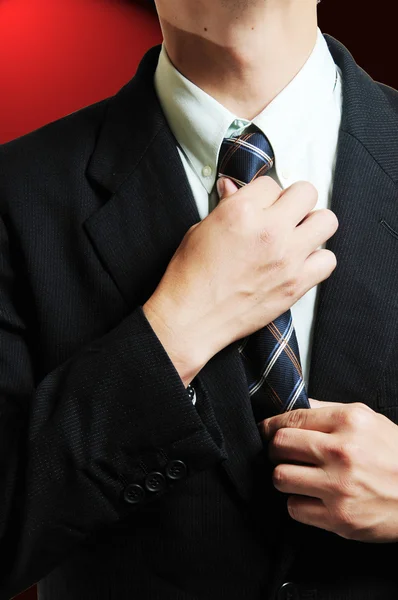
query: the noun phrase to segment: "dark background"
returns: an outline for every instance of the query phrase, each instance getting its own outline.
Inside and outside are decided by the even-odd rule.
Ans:
[[[0,0],[0,143],[10,140],[114,93],[132,77],[144,50],[162,41],[152,2],[143,0]],[[358,64],[376,80],[398,89],[398,78],[396,41],[397,31],[394,2],[377,5],[369,0],[349,3],[345,0],[324,0],[318,5],[319,23],[322,32],[334,36],[348,48]],[[30,600],[35,598],[36,591],[32,590],[18,599]]]

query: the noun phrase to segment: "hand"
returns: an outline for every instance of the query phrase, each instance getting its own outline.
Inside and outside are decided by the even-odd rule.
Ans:
[[[310,211],[316,206],[317,190],[309,182],[298,182],[283,191],[271,177],[265,176],[238,190],[230,180],[225,180],[225,189],[220,203],[204,220],[189,229],[172,259],[158,287],[142,309],[185,382],[194,375],[221,349],[261,328],[290,308],[308,290],[329,276],[336,266],[335,255],[327,250],[315,250],[334,234],[338,225],[335,215],[329,210]]]
[[[291,495],[288,500],[289,515],[297,521],[333,532],[345,538],[367,542],[398,542],[398,426],[385,417],[361,403],[347,404],[321,402],[310,400],[311,408],[292,411],[264,420],[259,427],[265,439],[270,440],[269,451],[270,460],[277,465],[273,474],[274,485],[280,491]]]

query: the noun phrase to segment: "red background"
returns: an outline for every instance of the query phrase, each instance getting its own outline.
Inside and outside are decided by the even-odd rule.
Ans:
[[[147,48],[160,42],[161,36],[155,15],[150,9],[144,7],[145,1],[113,0],[0,0],[0,143],[10,140],[114,93],[133,76],[140,58]],[[396,57],[394,3],[375,11],[372,0],[364,0],[353,5],[345,0],[323,0],[318,7],[320,29],[340,40],[351,52],[358,63],[376,80],[398,89],[398,72],[395,66]],[[34,599],[36,593],[32,590],[23,596],[23,600]]]
[[[135,71],[139,59],[147,48],[160,42],[161,35],[155,14],[150,10],[130,2],[118,0],[0,0],[0,143],[7,141],[114,93],[131,78]]]

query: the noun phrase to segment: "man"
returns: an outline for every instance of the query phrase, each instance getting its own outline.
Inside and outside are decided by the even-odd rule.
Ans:
[[[398,409],[397,282],[398,94],[364,74],[343,45],[318,31],[315,0],[294,1],[158,0],[157,6],[166,44],[147,53],[135,78],[116,95],[2,147],[0,159],[1,237],[1,491],[1,600],[40,580],[39,598],[54,600],[243,598],[346,600],[397,598],[398,579],[394,565],[398,535]],[[311,409],[302,382],[308,381]]]

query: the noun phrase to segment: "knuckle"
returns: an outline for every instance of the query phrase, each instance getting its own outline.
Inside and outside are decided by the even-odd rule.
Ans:
[[[368,420],[373,412],[371,408],[365,404],[360,402],[356,402],[351,404],[351,408],[353,412],[354,412],[358,419],[362,418]]]
[[[288,272],[284,275],[285,279],[288,277],[288,273],[292,272],[292,261],[291,254],[285,246],[280,240],[277,240],[277,234],[275,229],[271,229],[271,235],[274,239],[273,247],[268,249],[267,264],[267,270],[272,272],[284,270]]]
[[[289,422],[289,427],[294,428],[298,428],[304,424],[305,422],[306,412],[308,412],[304,409],[297,409],[289,412],[289,417],[288,424]]]
[[[309,200],[314,207],[318,200],[318,191],[316,187],[312,183],[308,181],[298,181],[293,183],[291,187],[296,187],[302,196]]]
[[[282,284],[282,287],[283,295],[290,299],[298,297],[300,293],[300,286],[299,281],[297,277],[292,277],[286,281]]]
[[[329,452],[331,458],[334,462],[344,466],[348,468],[351,467],[351,462],[352,464],[351,457],[350,448],[349,443],[345,442],[336,444],[330,447]]]
[[[372,414],[374,412],[372,408],[364,403],[358,402],[356,403],[355,403],[357,407],[361,409],[363,411],[368,414]]]
[[[351,429],[355,428],[355,413],[350,404],[341,407],[336,416],[336,421],[342,426]]]
[[[269,262],[268,266],[268,270],[272,272],[279,271],[286,269],[288,265],[288,262],[287,257],[282,254],[280,254],[280,255]]]
[[[371,413],[362,407],[357,407],[352,410],[354,417],[353,419],[355,423],[355,429],[363,431],[363,430],[367,430],[370,424],[371,420]]]
[[[274,244],[277,238],[277,233],[275,227],[270,224],[268,224],[266,228],[261,229],[259,233],[259,239],[261,243],[267,246]],[[277,262],[279,261],[274,261]]]
[[[361,482],[359,474],[365,459],[363,450],[360,445],[356,444],[352,441],[348,441],[341,445],[334,448],[331,455],[332,460],[337,466],[333,479],[330,483],[332,491],[340,498],[354,498],[356,495],[361,485]]]
[[[287,430],[283,429],[279,429],[275,434],[273,438],[272,445],[273,445],[275,449],[280,449],[284,448],[285,444],[286,444]]]
[[[259,187],[259,190],[262,190],[267,193],[273,192],[279,195],[283,190],[279,185],[273,178],[268,175],[259,177],[250,185],[253,186]]]
[[[351,403],[353,404],[346,405],[343,409],[343,422],[345,426],[352,430],[365,429],[369,426],[371,419],[372,411],[365,404],[359,403]]]

